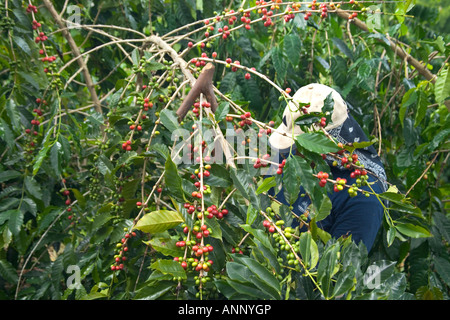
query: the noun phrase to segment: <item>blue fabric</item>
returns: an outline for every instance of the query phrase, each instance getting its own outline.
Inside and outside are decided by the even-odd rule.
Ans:
[[[361,193],[354,197],[350,197],[346,189],[339,192],[332,192],[328,194],[332,204],[332,209],[330,215],[317,223],[320,228],[327,232],[334,238],[338,238],[351,235],[352,239],[355,243],[363,242],[369,252],[373,245],[383,217],[383,207],[377,197],[373,195],[367,197]],[[308,196],[300,197],[293,205],[293,212],[299,215],[303,214],[305,209],[311,202]],[[354,183],[356,179],[350,178],[350,172],[332,168],[331,171],[334,178],[338,177],[347,179],[348,185]],[[369,182],[378,181],[370,187],[377,193],[383,193],[383,185],[373,176],[369,175]],[[289,205],[284,196],[283,189],[276,195],[276,199],[285,204]],[[364,190],[371,191],[368,185],[360,188]],[[301,186],[300,195],[306,191]],[[294,222],[293,227],[299,224]]]
[[[370,252],[377,234],[380,227],[384,212],[383,206],[375,195],[367,197],[361,193],[354,197],[350,197],[345,187],[342,191],[328,193],[332,204],[332,209],[330,215],[326,218],[318,222],[318,226],[336,239],[342,236],[348,235],[352,235],[352,240],[359,244],[361,240]],[[369,177],[368,182],[377,182],[370,186],[377,194],[385,192],[387,188],[386,176],[384,167],[373,146],[370,146],[353,151],[358,155],[358,159],[369,172]],[[345,122],[340,126],[327,132],[338,141],[344,144],[358,142],[368,141],[367,137],[355,119],[349,114]],[[332,167],[332,163],[335,159],[328,155],[325,160],[330,167],[332,178],[345,178],[348,185],[352,185],[357,180],[350,177],[350,171],[340,165]],[[303,214],[311,202],[308,196],[300,197],[300,196],[293,205],[293,212],[299,215]],[[280,162],[290,152],[295,155],[295,144],[292,149],[278,150]],[[276,196],[277,200],[287,205],[282,189]],[[371,191],[368,185],[360,188],[364,190]],[[306,193],[302,186],[300,189],[300,195]],[[268,193],[274,195],[273,189]]]

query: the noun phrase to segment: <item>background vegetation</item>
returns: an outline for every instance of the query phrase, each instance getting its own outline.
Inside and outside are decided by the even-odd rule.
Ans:
[[[10,299],[448,299],[450,279],[449,241],[450,237],[448,168],[450,123],[448,101],[450,91],[448,17],[448,1],[370,1],[326,3],[328,11],[323,19],[319,1],[313,11],[310,2],[204,1],[200,0],[42,1],[2,0],[0,50],[0,298]],[[172,132],[181,127],[193,131],[200,116],[204,127],[220,129],[239,127],[240,115],[251,111],[252,126],[267,132],[269,120],[278,125],[290,93],[311,82],[318,82],[334,87],[352,105],[351,111],[371,139],[385,164],[391,188],[379,198],[388,201],[382,227],[371,252],[347,239],[332,239],[315,224],[329,213],[326,191],[332,191],[333,179],[323,188],[318,187],[316,175],[324,166],[321,153],[336,153],[336,147],[319,131],[314,147],[297,142],[307,159],[294,157],[284,169],[283,178],[263,179],[251,158],[236,167],[212,164],[210,170],[203,155],[198,165],[176,165],[170,155],[173,150]],[[219,107],[213,118],[201,104],[199,118],[191,110],[180,124],[175,114],[202,68],[202,61],[215,63],[214,82]],[[288,207],[273,200],[266,191],[274,185],[296,186],[301,183],[315,200],[310,213],[309,232],[301,233],[290,225],[295,218]],[[211,235],[199,238],[200,247],[214,247],[196,254],[195,230],[206,224]],[[196,208],[205,213],[212,206],[227,210],[224,218],[197,216]],[[79,268],[81,285],[73,288],[67,279]],[[207,191],[199,190],[190,175],[210,171],[197,180]],[[262,226],[265,219],[277,227],[273,234]],[[298,187],[289,189],[291,198],[298,196]],[[345,18],[356,11],[357,19]],[[202,198],[194,197],[193,192],[201,192]],[[67,30],[68,23],[80,23]],[[298,171],[305,172],[299,182]]]

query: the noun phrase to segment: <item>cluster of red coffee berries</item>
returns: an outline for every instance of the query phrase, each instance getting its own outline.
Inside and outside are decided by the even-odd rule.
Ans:
[[[198,272],[203,271],[201,270],[208,272],[214,261],[210,260],[204,261],[200,261],[196,258],[192,258],[184,259],[181,257],[176,257],[172,260],[179,262],[185,271],[189,266],[190,264],[193,269],[194,270]],[[203,251],[206,247],[202,248],[204,249],[197,249]]]
[[[130,232],[128,228],[124,228],[125,235],[124,236],[119,243],[116,244],[116,252],[117,252],[114,256],[114,261],[115,263],[111,265],[111,269],[112,271],[116,271],[123,270],[124,266],[123,262],[124,263],[127,259],[126,254],[127,253],[129,249],[128,248],[127,243],[129,239],[137,236],[137,235],[134,231]]]
[[[205,238],[209,236],[211,232],[211,229],[205,224],[204,224],[199,227],[198,225],[194,226],[192,230],[192,234],[199,240],[205,237]]]
[[[338,192],[343,190],[345,185],[347,182],[348,181],[344,178],[337,177],[336,182],[334,186],[334,192]]]
[[[199,117],[200,113],[200,106],[202,106],[204,108],[211,108],[211,103],[206,101],[203,101],[200,105],[200,102],[195,102],[193,106],[193,112],[195,117]]]
[[[132,144],[131,140],[128,140],[126,141],[122,144],[122,149],[127,151],[131,151],[132,149],[131,143]]]
[[[141,131],[142,131],[142,127],[141,125],[131,124],[130,123],[129,129],[132,131],[136,130]]]
[[[354,153],[350,155],[346,154],[348,155],[343,154],[343,157],[340,159],[341,165],[349,169],[351,168],[352,164],[359,165],[358,156],[356,153]]]
[[[292,8],[288,6],[286,9],[286,13],[283,18],[284,18],[285,23],[287,23],[295,18],[295,14],[292,12]]]
[[[284,160],[278,165],[277,174],[279,175],[283,174],[283,169],[286,163],[286,159],[282,159]]]
[[[265,128],[260,128],[258,133],[258,137],[260,137],[260,138],[264,136],[264,134],[269,135],[271,134],[272,130],[271,128],[263,129]]]
[[[46,42],[44,41],[48,40],[48,38],[42,30],[35,39],[36,44],[37,43],[42,42]]]
[[[246,30],[250,30],[251,29],[250,22],[251,24],[250,13],[249,11],[246,12],[244,12],[242,17],[241,18],[241,22],[244,23],[244,27]]]
[[[240,115],[241,122],[240,120],[239,125],[241,127],[243,127],[247,125],[251,125],[252,123],[251,116],[252,116],[250,112],[245,112],[244,114]]]
[[[230,35],[232,33],[229,31],[229,27],[226,25],[222,28],[218,28],[218,32],[222,34],[222,39],[226,40]],[[219,20],[220,22],[220,19]]]
[[[243,252],[241,248],[237,246],[236,247],[232,247],[231,252],[232,253],[236,253],[243,254]]]
[[[326,185],[327,181],[328,177],[329,179],[329,174],[326,172],[320,171],[317,175],[318,180],[319,178],[319,184],[322,188],[323,187]]]
[[[41,23],[37,22],[39,21],[33,20],[32,23],[32,29],[35,30],[36,30],[41,27]]]
[[[268,166],[268,162],[265,160],[269,160],[270,156],[269,154],[266,154],[262,156],[262,160],[259,158],[256,159],[254,165],[252,166],[256,169],[260,168],[261,167],[266,167]]]
[[[206,65],[206,61],[195,58],[192,58],[190,62],[196,66],[197,67],[202,67]],[[203,58],[207,58],[207,56],[202,56]]]
[[[214,26],[210,25],[207,29],[204,34],[205,38],[208,38],[210,36],[210,32],[214,31]],[[209,25],[210,23],[209,19],[206,19],[204,22],[205,25]]]
[[[358,13],[357,12],[353,12],[352,14],[348,16],[349,21],[350,20],[355,19],[358,15]]]
[[[326,3],[322,3],[319,5],[320,11],[321,9],[321,13],[320,17],[322,18],[326,18],[328,14],[327,13],[328,11]]]
[[[36,6],[31,4],[28,4],[26,11],[28,13],[37,13],[37,11],[38,11]]]
[[[68,207],[71,203],[70,192],[68,189],[64,189],[61,191],[62,195],[64,195],[66,198],[65,203]]]
[[[149,109],[153,108],[153,103],[149,101],[149,98],[144,98],[143,109],[144,111],[148,111]]]
[[[194,205],[187,202],[187,203],[184,204],[184,208],[187,209],[187,213],[191,215],[192,214],[197,210],[197,211],[201,213],[202,209],[202,207],[200,206],[195,207]],[[189,231],[186,226],[186,228],[184,230],[185,234],[186,233]]]
[[[276,230],[275,226],[268,220],[264,220],[263,222],[263,226],[271,233],[274,233]]]
[[[273,25],[274,23],[271,18],[272,17],[274,13],[273,10],[277,9],[279,7],[275,5],[272,5],[269,9],[269,10],[265,7],[258,9],[258,14],[262,15],[262,21],[264,21],[263,25],[266,27],[269,27]],[[264,5],[268,4],[264,1],[256,1],[256,5],[266,6]]]
[[[304,20],[309,20],[309,17],[313,15],[312,14],[310,11],[307,11],[304,15]]]

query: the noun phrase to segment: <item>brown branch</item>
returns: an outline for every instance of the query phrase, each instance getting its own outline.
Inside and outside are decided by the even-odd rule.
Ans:
[[[194,87],[197,80],[190,71],[187,62],[166,42],[161,38],[152,34],[151,36],[147,37],[146,40],[147,41],[155,44],[170,55],[175,64],[178,64],[182,73],[189,81],[192,87]],[[222,148],[226,158],[227,164],[233,168],[236,167],[232,159],[232,156],[228,146],[227,142],[220,129],[220,128],[216,123],[214,130],[217,136],[220,141]],[[214,117],[211,109],[209,108],[204,109],[208,116]],[[213,92],[210,93],[213,95]]]
[[[199,98],[200,94],[204,94],[207,100],[211,105],[211,110],[214,114],[218,106],[216,98],[214,93],[214,89],[212,79],[214,74],[215,68],[212,63],[207,63],[201,72],[197,80],[179,108],[176,113],[180,121],[184,118],[191,107],[194,104],[195,100]]]
[[[415,70],[427,80],[434,84],[436,81],[437,76],[431,72],[429,70],[426,66],[406,52],[389,37],[388,36],[388,40],[391,48],[398,57],[409,64],[415,68]],[[358,19],[354,17],[351,21],[354,25],[362,30],[367,32],[371,32],[365,23]],[[336,12],[340,17],[348,20],[350,14],[342,9],[337,9]],[[446,101],[444,103],[450,112],[450,101]]]
[[[421,63],[416,59],[407,53],[399,46],[395,42],[388,38],[389,43],[395,54],[399,56],[403,60],[405,60],[411,65],[423,76],[428,80],[434,83],[437,77],[432,73]],[[371,32],[365,23],[355,17],[351,22],[357,27],[366,32]],[[350,15],[349,13],[341,9],[337,9],[337,15],[347,20]]]
[[[68,43],[74,56],[76,57],[79,65],[82,70],[86,83],[88,89],[90,93],[96,112],[102,113],[101,105],[95,90],[95,86],[92,79],[86,64],[82,58],[80,50],[76,43],[66,28],[66,26],[50,0],[43,0],[44,5],[48,10],[58,25],[62,29],[61,31]]]

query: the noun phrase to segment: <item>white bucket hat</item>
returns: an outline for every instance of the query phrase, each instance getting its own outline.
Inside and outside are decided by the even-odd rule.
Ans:
[[[292,100],[296,103],[310,104],[307,112],[321,112],[324,105],[324,101],[331,92],[334,103],[333,113],[331,117],[331,121],[325,128],[325,130],[330,130],[339,126],[348,118],[346,103],[338,92],[328,86],[316,83],[313,83],[300,88],[294,95]],[[283,123],[270,135],[269,142],[272,148],[275,148],[280,150],[290,148],[294,142],[293,138],[303,133],[299,125],[295,125],[295,121],[304,113],[293,103],[289,102],[283,114]]]

